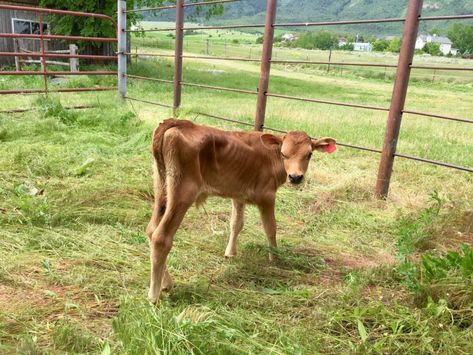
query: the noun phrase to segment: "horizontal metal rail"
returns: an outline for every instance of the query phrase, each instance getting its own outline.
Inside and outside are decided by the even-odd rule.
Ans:
[[[173,58],[176,56],[173,54],[166,54],[148,53],[136,53],[126,52],[122,54],[136,57],[164,57]]]
[[[246,24],[244,25],[231,25],[209,26],[203,26],[185,27],[181,29],[185,31],[198,30],[221,29],[228,29],[251,28],[263,28],[266,26],[263,24]],[[156,28],[158,29],[128,30],[124,31],[130,33],[137,32],[157,32],[176,31],[176,28]]]
[[[251,127],[254,127],[254,124],[252,124],[234,119],[229,118],[210,114],[199,112],[193,112],[199,115],[205,116],[219,120],[236,123],[239,124]],[[369,148],[351,144],[341,143],[337,142],[337,145],[349,148],[366,151],[377,153],[382,153],[382,151],[378,149]],[[281,133],[288,133],[288,131],[278,129],[269,127],[267,126],[263,126],[264,130],[266,130]]]
[[[473,14],[465,14],[467,15],[463,15],[437,16],[431,16],[421,17],[418,19],[422,21],[441,20],[450,20],[455,19],[459,20],[464,19],[473,19]]]
[[[369,63],[351,62],[315,61],[299,60],[271,60],[271,63],[276,64],[296,64],[319,65],[349,66],[371,67],[390,68],[397,68],[396,64]],[[253,59],[237,57],[204,56],[190,55],[183,55],[182,58],[193,59],[216,60],[242,61],[245,62],[261,62],[261,59]],[[431,66],[411,65],[412,69],[444,70],[447,71],[473,71],[473,67],[455,67]],[[123,54],[135,57],[144,57],[149,56],[175,58],[175,55],[171,54],[141,53],[135,53],[127,52]]]
[[[225,91],[238,93],[247,94],[257,95],[259,93],[257,91],[247,90],[232,88],[223,87],[206,85],[202,84],[198,84],[186,82],[180,82],[181,85],[186,86],[203,88],[213,90]]]
[[[449,116],[436,114],[424,112],[408,110],[403,110],[403,113],[429,117],[442,119],[466,123],[473,123],[473,120],[464,118]]]
[[[328,65],[351,66],[374,67],[386,67],[397,68],[397,65],[393,64],[382,64],[362,63],[350,62],[316,61],[312,61],[284,60],[271,60],[271,63],[278,64],[297,64],[320,65]]]
[[[66,54],[48,52],[43,55],[41,52],[0,52],[0,57],[4,56],[11,57],[34,57],[57,58],[73,58],[84,59],[107,60],[116,60],[117,56],[92,55]]]
[[[473,67],[448,67],[430,66],[426,66],[414,65],[409,66],[413,69],[417,69],[424,70],[422,69],[431,70],[437,70],[456,71],[473,71]]]
[[[451,168],[458,170],[464,171],[468,172],[473,173],[473,168],[465,167],[453,164],[437,161],[423,158],[415,156],[408,155],[395,153],[394,156],[402,158],[417,161],[427,163],[434,165]]]
[[[189,7],[205,5],[209,5],[226,3],[230,3],[240,1],[242,0],[216,0],[214,1],[209,1],[205,2],[205,1],[201,2],[191,3],[184,4],[183,7]],[[155,11],[171,9],[175,9],[177,5],[171,5],[167,6],[163,6],[148,8],[138,9],[126,10],[125,13],[134,13],[138,12]]]
[[[46,39],[64,40],[81,41],[105,42],[116,42],[117,40],[116,38],[102,37],[91,37],[77,36],[55,35],[49,35],[27,34],[5,33],[0,33],[0,38],[21,38],[36,39],[41,40],[41,38]]]
[[[0,76],[5,75],[30,75],[34,76],[38,75],[43,76],[43,75],[54,76],[60,75],[61,76],[70,76],[93,75],[117,75],[117,71],[84,71],[80,72],[60,71],[44,71],[46,72],[40,71],[0,71]]]
[[[83,17],[91,17],[98,18],[110,21],[116,26],[116,22],[112,17],[102,14],[80,12],[65,10],[52,9],[35,7],[18,6],[12,5],[4,5],[0,4],[0,9],[19,11],[29,11],[37,13],[55,14],[66,15],[76,16]]]
[[[300,97],[270,93],[266,93],[266,96],[299,101],[318,103],[331,105],[349,107],[382,111],[388,112],[389,110],[388,108],[384,108],[376,106],[356,104],[339,102],[326,100],[308,98]]]
[[[230,122],[243,125],[245,126],[254,127],[254,124],[241,121],[234,119],[229,118],[221,116],[213,115],[205,113],[199,112],[192,112],[199,115],[204,116],[211,118],[228,122]]]
[[[153,81],[172,84],[175,82],[172,80],[168,80],[155,78],[132,75],[126,74],[125,76],[128,78],[142,80]]]
[[[0,90],[0,95],[19,94],[30,94],[53,93],[59,93],[82,92],[105,91],[114,91],[118,89],[115,87],[96,87],[94,88],[65,88],[49,90],[41,89],[19,89],[15,90],[11,89],[7,90]]]
[[[39,109],[37,108],[28,108],[26,109],[18,109],[4,110],[0,110],[0,114],[11,113],[21,113],[33,111],[37,111]],[[89,109],[96,108],[99,106],[93,105],[81,105],[79,106],[68,106],[62,107],[66,110],[76,110]]]
[[[133,101],[141,102],[144,103],[158,106],[168,108],[173,108],[173,106],[172,105],[168,105],[155,102],[146,100],[133,98],[128,96],[125,96],[125,99]]]
[[[259,59],[254,59],[235,57],[221,57],[211,56],[213,57],[205,56],[185,55],[183,55],[182,58],[189,59],[195,59],[214,60],[229,60],[234,61],[253,62],[261,62],[261,60]]]
[[[330,21],[306,22],[282,23],[278,23],[274,24],[274,27],[302,27],[325,26],[339,25],[360,24],[384,23],[404,22],[406,18],[384,18],[382,19],[355,20]]]

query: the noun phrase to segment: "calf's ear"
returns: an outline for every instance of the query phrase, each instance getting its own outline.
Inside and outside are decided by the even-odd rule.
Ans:
[[[273,148],[278,147],[282,145],[282,139],[279,137],[275,136],[271,134],[264,134],[260,137],[263,145],[268,148]]]
[[[336,151],[337,147],[336,146],[336,142],[333,138],[329,138],[327,137],[325,138],[318,139],[316,140],[312,140],[312,150],[315,150],[321,152],[326,152],[330,154]]]

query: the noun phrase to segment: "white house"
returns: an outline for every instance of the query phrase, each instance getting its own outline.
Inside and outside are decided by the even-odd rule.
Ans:
[[[296,39],[295,35],[289,33],[285,33],[287,34],[282,35],[282,38],[283,42],[292,42]]]
[[[354,42],[356,43],[352,43],[354,47],[354,50],[357,51],[371,52],[372,51],[372,47],[371,43],[360,43]]]
[[[415,48],[418,49],[423,49],[424,47],[427,43],[438,43],[440,46],[440,51],[445,55],[452,53],[454,56],[457,52],[457,49],[452,48],[452,42],[446,37],[444,37],[436,35],[421,35],[417,38]]]

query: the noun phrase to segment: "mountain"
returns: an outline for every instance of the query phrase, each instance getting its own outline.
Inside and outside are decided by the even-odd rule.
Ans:
[[[277,22],[290,22],[299,21],[304,22],[368,19],[395,17],[405,17],[408,1],[402,0],[278,0]],[[265,16],[266,0],[245,0],[225,5],[225,14],[222,19],[213,18],[208,22],[215,23],[263,23]],[[423,7],[423,16],[473,14],[473,0],[425,0]],[[354,31],[368,34],[385,35],[402,34],[402,24],[374,24],[372,25],[363,25],[338,27],[331,27],[335,30]],[[421,31],[427,31],[435,27],[444,29],[450,24],[445,21],[430,21],[422,24]]]

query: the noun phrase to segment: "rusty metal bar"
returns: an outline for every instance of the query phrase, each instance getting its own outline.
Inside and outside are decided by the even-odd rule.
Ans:
[[[209,5],[227,3],[236,2],[242,0],[218,0],[214,1],[200,2],[183,4],[183,7],[199,6],[204,5]],[[175,9],[177,5],[171,5],[167,6],[162,6],[149,8],[139,9],[127,10],[126,13],[146,12],[147,11],[157,11],[171,9]]]
[[[388,112],[389,109],[376,106],[356,104],[340,102],[331,101],[327,100],[316,99],[300,97],[270,93],[266,93],[266,96],[292,100],[308,102],[318,103],[338,106],[351,107],[355,108],[368,109]]]
[[[212,118],[219,120],[223,120],[223,121],[235,123],[251,127],[254,127],[254,124],[241,121],[234,119],[229,118],[221,116],[213,115],[205,113],[199,112],[193,112],[196,114],[207,117]]]
[[[421,21],[440,20],[446,20],[459,19],[457,20],[466,19],[473,19],[473,14],[468,14],[464,15],[460,15],[442,16],[434,16],[420,17],[419,20]]]
[[[274,24],[274,27],[302,27],[325,26],[340,25],[361,24],[384,23],[404,22],[406,20],[403,18],[385,18],[381,19],[356,20],[331,21],[307,22],[282,23],[278,23]]]
[[[242,58],[236,57],[221,57],[211,56],[213,57],[205,56],[183,55],[182,57],[188,59],[197,59],[216,60],[229,60],[233,61],[252,62],[261,62],[261,60],[257,59]]]
[[[2,110],[1,109],[0,114],[8,114],[21,113],[33,111],[37,111],[39,109],[37,108],[30,108],[26,109],[18,109],[6,110]],[[96,108],[99,106],[93,105],[82,105],[78,106],[68,106],[62,107],[67,110],[72,110],[77,109],[75,110],[87,109]]]
[[[68,88],[54,89],[47,91],[50,93],[59,93],[82,92],[105,91],[117,90],[117,87],[97,87],[93,88]],[[0,95],[19,94],[37,94],[46,93],[45,89],[26,89],[12,90],[0,90]]]
[[[47,64],[45,56],[45,45],[44,41],[43,22],[43,13],[39,12],[41,13],[38,13],[39,21],[40,41],[41,55],[42,53],[41,60],[41,67],[43,74],[45,91],[48,92],[48,88],[47,69]]]
[[[406,98],[410,75],[410,67],[414,58],[415,44],[417,37],[419,25],[419,20],[422,10],[423,0],[411,0],[409,2],[401,49],[399,59],[397,73],[392,95],[392,99],[388,117],[385,137],[382,156],[380,162],[376,187],[376,194],[380,197],[387,197],[391,178],[396,150],[401,126],[402,116]]]
[[[216,0],[214,1],[204,1],[192,3],[187,3],[182,6],[186,7],[190,7],[206,5],[220,4],[227,3],[238,2],[242,0]]]
[[[174,82],[173,113],[175,117],[177,115],[177,111],[181,104],[181,96],[182,88],[181,84],[182,80],[182,61],[183,47],[184,33],[183,29],[184,23],[184,0],[176,0],[176,12],[175,45],[175,54],[174,77]]]
[[[73,58],[84,59],[107,60],[116,60],[118,56],[113,56],[91,55],[79,55],[63,54],[57,53],[57,54],[45,51],[44,57],[49,58]],[[27,52],[29,53],[21,52],[0,52],[0,57],[5,56],[10,57],[14,56],[15,57],[41,57],[44,55],[39,52]]]
[[[175,82],[172,80],[168,80],[155,78],[132,75],[126,74],[125,76],[128,78],[142,80],[153,81],[172,84]]]
[[[431,164],[434,165],[446,167],[455,169],[468,172],[473,173],[473,168],[465,167],[453,164],[432,160],[414,156],[402,154],[395,153],[394,155],[397,157],[418,161]]]
[[[43,35],[44,39],[67,40],[80,41],[80,40],[84,41],[105,42],[116,42],[117,40],[116,38],[94,37],[75,36],[57,35]],[[34,34],[27,34],[5,33],[0,33],[0,38],[21,38],[36,39],[41,40],[40,35]]]
[[[66,76],[70,76],[93,75],[115,75],[118,73],[115,71],[84,71],[80,72],[60,71],[0,71],[0,76],[5,75],[31,75],[35,76],[39,75],[44,76],[42,75],[56,76],[54,75]]]
[[[34,12],[40,14],[40,13],[53,14],[69,15],[83,17],[91,17],[98,18],[110,21],[115,25],[115,20],[111,17],[106,15],[93,13],[79,12],[66,10],[50,9],[46,8],[30,7],[25,6],[5,5],[0,4],[0,9],[19,11],[27,11]]]
[[[174,55],[165,54],[147,53],[136,53],[124,52],[126,53],[122,53],[125,55],[138,57],[143,56],[147,56],[164,57],[173,58],[176,56]]]
[[[261,61],[261,66],[257,100],[257,104],[254,129],[257,131],[262,131],[264,125],[265,119],[267,99],[266,95],[268,91],[269,85],[271,64],[274,34],[274,23],[276,19],[277,4],[277,0],[267,0],[264,38]]]
[[[249,28],[263,28],[266,26],[263,24],[250,24],[246,25],[234,25],[212,26],[202,26],[186,27],[181,29],[184,30],[198,30],[219,29],[228,29]],[[161,28],[159,29],[135,30],[129,30],[125,31],[130,33],[137,32],[160,32],[173,31],[176,29],[174,28]]]
[[[126,95],[127,91],[127,80],[126,76],[127,70],[127,61],[128,57],[124,53],[127,49],[127,35],[124,31],[126,30],[127,22],[127,18],[126,9],[127,3],[123,0],[117,0],[117,22],[118,20],[117,29],[117,56],[118,54],[117,66],[118,72],[117,71],[118,94],[123,100]]]
[[[429,66],[425,66],[411,65],[410,68],[413,69],[424,69],[433,70],[460,71],[473,71],[473,67],[445,67]]]
[[[249,94],[256,95],[258,94],[258,91],[245,90],[232,88],[223,87],[206,85],[204,84],[198,84],[186,82],[181,82],[181,85],[184,86],[196,87],[214,90],[233,92],[245,94]]]
[[[381,64],[363,63],[347,62],[343,62],[315,61],[308,61],[286,60],[271,60],[271,63],[276,64],[293,64],[324,65],[328,65],[351,66],[374,67],[383,67],[381,68],[388,67],[395,68],[398,66],[394,64]]]
[[[402,112],[406,114],[410,114],[423,116],[428,117],[437,118],[441,119],[454,121],[466,123],[473,123],[473,120],[469,119],[442,115],[424,112],[408,110],[403,110]]]
[[[167,108],[173,108],[173,106],[172,105],[168,105],[159,103],[146,100],[133,98],[128,96],[125,96],[125,99],[129,100],[134,101],[140,102],[153,105],[159,106]]]

